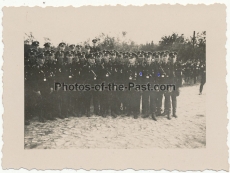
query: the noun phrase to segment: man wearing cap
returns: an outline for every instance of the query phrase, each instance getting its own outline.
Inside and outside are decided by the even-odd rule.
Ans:
[[[46,78],[47,84],[50,89],[50,91],[47,95],[46,97],[48,102],[49,102],[49,110],[46,117],[48,117],[46,118],[52,120],[54,119],[57,114],[58,116],[58,109],[57,111],[58,104],[56,104],[57,96],[56,92],[54,90],[55,75],[56,71],[55,69],[57,64],[54,58],[54,51],[50,50],[46,50],[44,54],[46,58],[45,62],[43,66],[44,71]]]
[[[133,115],[135,119],[138,117],[140,105],[139,95],[140,95],[139,91],[136,91],[135,88],[131,88],[128,92],[128,94],[129,102],[127,106],[128,106],[128,116]],[[136,83],[137,75],[136,58],[137,56],[134,54],[129,54],[129,60],[128,71],[128,75],[127,75],[129,83]]]
[[[36,80],[36,83],[33,90],[36,94],[39,99],[37,103],[38,104],[39,116],[39,120],[44,123],[45,119],[50,119],[49,115],[52,110],[51,111],[50,102],[50,93],[52,92],[50,87],[49,84],[45,66],[44,67],[45,57],[44,53],[40,53],[37,57],[37,67],[35,68],[34,75],[34,80]]]
[[[199,66],[201,77],[201,82],[200,86],[199,95],[202,95],[203,87],[206,82],[206,63],[204,59],[200,64],[200,68]]]
[[[171,105],[172,103],[172,110],[173,114],[172,116],[176,118],[177,118],[176,112],[177,104],[177,96],[179,96],[179,92],[181,73],[180,65],[177,62],[177,54],[176,52],[172,52],[169,54],[170,58],[170,74],[169,72],[170,78],[170,83],[175,85],[175,88],[171,87],[169,91],[167,93],[169,96],[170,97],[169,102],[165,103],[168,105],[166,105],[168,110],[168,119],[171,119]],[[171,98],[171,102],[170,101]]]
[[[162,65],[161,63],[160,56],[160,52],[156,52],[155,54],[155,58],[154,69],[153,67],[154,71],[154,79],[155,85],[159,85],[163,84],[164,72],[164,71],[161,65]],[[152,108],[151,109],[154,115],[155,114],[156,116],[160,116],[161,115],[162,107],[162,103],[163,93],[160,89],[158,86],[158,88],[154,88],[156,89],[156,95],[155,100],[153,96],[152,100],[153,99],[151,104]],[[154,120],[154,117],[153,118]]]
[[[94,84],[96,84],[97,79],[98,75],[96,74],[95,59],[94,54],[90,53],[89,53],[87,57],[88,64],[87,64],[85,73],[84,74],[85,82],[86,84],[90,84],[90,87],[94,86]],[[93,97],[94,95],[94,90],[88,90],[90,91],[85,91],[84,95],[85,99],[86,116],[89,117],[90,117],[90,104],[92,99],[97,99]],[[98,104],[95,108],[94,106],[94,113],[98,115],[99,113],[99,109]]]
[[[51,43],[50,42],[46,42],[44,45],[44,51],[46,51],[50,50],[51,46]]]
[[[170,74],[170,62],[168,60],[169,56],[169,52],[167,51],[163,51],[162,54],[162,67],[164,72],[163,83],[164,84],[171,84],[170,81],[169,72]],[[166,90],[161,92],[165,93],[164,94],[165,99],[164,102],[164,112],[161,114],[162,116],[167,115],[168,119],[170,119],[170,113],[168,105],[170,104],[170,100],[169,91]],[[170,55],[173,54],[172,52]]]
[[[55,69],[55,81],[62,84],[65,80],[65,70],[64,66],[65,56],[65,52],[64,52],[66,44],[62,42],[61,42],[58,47],[58,50],[55,55],[55,60],[56,58],[57,62]],[[64,109],[62,105],[63,100],[62,98],[64,94],[64,92],[62,88],[58,87],[56,93],[57,91],[58,103],[58,116],[59,118],[63,118],[68,115],[66,115],[65,108]]]
[[[34,75],[35,75],[35,71],[37,67],[36,56],[36,51],[33,50],[35,49],[29,49],[27,53],[27,59],[25,59],[24,66],[25,87],[25,125],[28,125],[31,118],[36,115],[37,111],[36,110],[37,101],[36,96],[37,96],[34,91],[34,86],[36,85],[36,81]]]
[[[95,53],[101,51],[98,45],[96,45],[98,40],[99,39],[94,39],[93,40],[92,39],[93,45],[90,51],[91,53]]]
[[[112,54],[108,51],[104,51],[103,50],[104,54],[102,58],[102,64],[103,74],[102,78],[103,82],[105,85],[106,86],[107,86],[109,82],[110,84],[112,74],[111,71],[109,63],[110,61],[110,54]],[[101,106],[100,108],[101,114],[104,118],[105,117],[108,115],[110,106],[110,101],[111,97],[110,96],[111,92],[106,89],[102,91],[101,96]]]
[[[152,84],[151,81],[152,75],[152,71],[153,67],[151,63],[152,59],[152,54],[148,52],[145,52],[144,55],[143,72],[142,74],[143,84]],[[150,113],[150,105],[149,100],[151,91],[146,91],[148,90],[144,91],[143,90],[142,99],[142,109],[143,117],[148,117]]]

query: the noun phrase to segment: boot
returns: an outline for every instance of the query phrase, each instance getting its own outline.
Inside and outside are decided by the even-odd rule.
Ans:
[[[111,115],[114,119],[115,118],[117,117],[117,114],[113,111],[112,110]]]
[[[168,112],[167,117],[168,120],[171,120],[171,117],[170,112]]]
[[[161,114],[159,115],[161,116],[163,116],[167,115],[167,111],[165,111]]]
[[[156,114],[154,113],[152,113],[152,119],[155,121],[157,121],[156,116]]]
[[[138,117],[138,113],[134,113],[134,119],[137,119]]]
[[[173,117],[177,118],[176,111],[175,107],[173,110],[173,116],[172,114]]]
[[[142,118],[143,117],[144,118],[148,118],[149,116],[149,114],[143,114]]]

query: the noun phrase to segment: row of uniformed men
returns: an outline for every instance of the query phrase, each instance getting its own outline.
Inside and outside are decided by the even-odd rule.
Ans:
[[[165,51],[161,52],[149,52],[125,53],[114,51],[102,51],[97,47],[87,47],[88,51],[84,53],[79,50],[75,53],[73,44],[69,46],[71,50],[64,52],[66,44],[60,42],[57,53],[49,49],[44,52],[37,52],[36,46],[28,51],[25,63],[25,108],[26,122],[37,113],[42,123],[46,119],[53,119],[56,117],[62,118],[70,116],[90,116],[90,104],[92,99],[94,110],[94,114],[106,117],[110,112],[113,117],[122,114],[133,115],[136,119],[140,113],[140,102],[142,99],[142,111],[143,117],[151,116],[153,120],[157,120],[156,116],[167,115],[167,119],[171,119],[171,104],[172,106],[172,116],[177,118],[176,111],[177,103],[176,98],[179,94],[179,90],[182,80],[182,68],[181,64],[177,62],[177,53]],[[123,84],[127,86],[129,82],[140,84],[175,84],[177,90],[169,91],[138,91],[134,90],[126,91],[80,91],[65,91],[61,89],[54,91],[54,82],[70,84],[76,83],[81,84],[99,84],[103,82],[106,84],[111,83]],[[162,114],[162,101],[164,95],[165,96],[164,111]],[[33,43],[37,45],[40,43]]]

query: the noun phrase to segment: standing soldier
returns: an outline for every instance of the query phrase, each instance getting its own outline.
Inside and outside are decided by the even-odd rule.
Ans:
[[[94,78],[95,84],[99,84],[98,85],[102,83],[103,81],[103,79],[106,74],[104,67],[102,65],[102,54],[101,52],[97,52],[96,54],[95,52],[95,71],[94,71],[96,75],[96,78]],[[98,90],[95,87],[95,91],[93,91],[93,100],[94,110],[94,114],[97,115],[102,116],[102,91],[103,93],[102,89]]]
[[[42,122],[49,118],[48,116],[50,112],[50,94],[52,91],[49,85],[48,79],[45,72],[46,70],[45,65],[44,67],[45,57],[44,53],[40,53],[37,57],[37,62],[38,64],[36,69],[35,67],[34,77],[36,81],[36,83],[34,87],[34,91],[40,99],[39,98],[38,106],[40,111],[39,114],[39,120]]]
[[[203,87],[206,82],[206,66],[205,59],[204,61],[200,63],[200,67],[201,81],[200,88],[199,93],[200,91],[199,95],[202,95]]]
[[[62,84],[65,81],[64,74],[65,71],[64,66],[65,52],[64,52],[66,44],[62,42],[62,43],[59,44],[58,49],[60,49],[56,52],[55,57],[55,58],[57,61],[55,76],[55,81]],[[64,93],[63,89],[57,88],[58,106],[58,116],[59,118],[63,118],[68,115],[66,115],[65,108],[63,108],[63,99]]]
[[[117,64],[116,63],[117,73],[116,82],[117,84],[121,84],[124,85],[124,65],[123,52],[116,52],[116,60],[115,60]],[[124,102],[123,97],[124,93],[123,91],[119,91],[115,94],[117,94],[117,99],[118,103],[117,106],[118,104],[117,113],[118,115],[122,114],[124,109],[123,108],[123,104]]]
[[[170,70],[170,62],[168,62],[169,54],[169,52],[168,51],[164,51],[163,53],[162,51],[163,63],[162,61],[163,75],[164,75],[163,80],[163,84],[170,84],[169,76]],[[170,114],[169,110],[170,100],[169,91],[165,90],[167,91],[162,91],[164,94],[165,99],[164,102],[164,112],[162,113],[163,117],[164,115],[168,115],[168,118],[170,118],[169,114]]]
[[[158,95],[157,95],[159,91],[156,91],[154,90],[150,92],[150,108],[151,116],[154,121],[157,121],[156,117],[157,105],[157,99]],[[155,60],[156,54],[156,52],[153,52],[152,55],[152,60],[151,67],[152,65],[151,74],[150,83],[153,88],[154,86],[155,85],[157,80],[155,80],[159,77],[154,73],[156,72],[156,68],[159,68],[157,67],[156,66]]]
[[[160,86],[164,81],[163,82],[164,76],[164,71],[161,65],[160,56],[160,52],[156,52],[155,59],[154,68],[155,84]],[[158,90],[156,87],[156,98],[154,106],[153,110],[156,110],[155,113],[156,116],[160,116],[161,115],[162,107],[163,92],[162,92],[159,87]]]
[[[92,87],[93,87],[97,78],[97,74],[95,72],[95,59],[93,54],[91,52],[87,57],[88,63],[84,76],[85,79],[87,84],[90,84],[90,87]],[[91,100],[95,99],[93,97],[93,92],[95,91],[91,90],[93,88],[90,88],[90,90],[89,91],[85,91],[84,96],[85,96],[86,110],[86,116],[89,117],[90,117],[90,106]],[[95,113],[96,112],[99,112],[98,107],[94,108]]]
[[[142,76],[143,80],[142,79],[144,85],[145,84],[149,84],[147,83],[151,84],[152,72],[152,65],[151,63],[152,59],[151,55],[152,56],[151,52],[147,52],[145,53],[144,54],[144,58],[145,56],[143,67],[143,72]],[[147,91],[143,91],[142,100],[142,111],[144,115],[143,117],[145,118],[149,116],[150,112],[150,95],[151,91],[145,90]]]
[[[127,52],[126,52],[124,53],[123,54],[122,69],[121,73],[122,72],[123,79],[122,79],[124,86],[128,86],[129,82],[129,72],[128,74],[129,68],[129,57]],[[129,99],[129,94],[130,94],[128,90],[124,90],[126,91],[123,91],[122,96],[123,96],[122,98],[123,106],[122,104],[123,113],[127,115],[129,115],[128,106],[130,100]]]
[[[48,50],[46,51],[45,52],[46,58],[45,62],[43,66],[44,68],[44,72],[46,77],[47,85],[50,89],[50,91],[47,96],[47,97],[49,104],[47,115],[47,118],[51,120],[53,120],[57,112],[55,111],[57,106],[56,104],[55,106],[56,98],[56,92],[54,92],[55,73],[56,60],[55,62],[54,60],[53,52],[52,50]]]
[[[86,81],[85,77],[87,73],[88,63],[86,59],[86,55],[85,52],[80,53],[79,51],[78,55],[79,59],[79,73],[78,84],[85,84]],[[86,115],[86,104],[87,100],[85,98],[85,92],[86,92],[88,91],[83,91],[83,89],[79,88],[80,89],[76,92],[78,92],[79,100],[78,104],[80,105],[78,105],[79,111],[79,116],[83,116]]]
[[[74,51],[70,51],[72,50],[66,52],[66,62],[64,63],[65,71],[65,80],[66,84],[70,84],[73,85],[75,84],[75,80],[73,74],[74,76],[74,67],[75,69],[73,62],[73,55]],[[74,107],[76,102],[75,101],[75,92],[76,92],[74,88],[69,85],[68,90],[69,91],[65,91],[66,105],[67,111],[67,115],[70,116],[77,116],[75,112],[74,111]]]
[[[133,88],[131,88],[128,92],[128,97],[129,101],[128,106],[128,116],[131,115],[133,115],[135,119],[138,117],[140,105],[139,95],[140,95],[138,91],[137,91]],[[129,83],[135,83],[137,78],[137,74],[136,61],[136,54],[131,54],[130,53],[129,58],[128,75]]]
[[[171,101],[170,106],[169,104],[169,109],[168,109],[170,114],[168,114],[168,119],[172,119],[170,118],[171,110],[171,102],[172,104],[173,114],[172,116],[176,118],[177,118],[176,112],[177,104],[177,96],[179,96],[179,88],[181,84],[180,83],[181,73],[181,69],[179,63],[177,63],[177,53],[175,52],[171,52],[170,55],[170,83],[176,86],[171,87],[168,93],[170,97]]]
[[[102,76],[103,84],[104,82],[105,86],[107,86],[111,79],[111,74],[109,66],[110,56],[110,52],[108,51],[104,51],[104,53],[102,61],[103,77]],[[110,105],[109,100],[111,99],[110,96],[110,91],[107,90],[109,89],[105,89],[103,92],[102,90],[101,99],[102,97],[101,102],[101,113],[103,117],[107,117],[105,116],[109,114],[109,109]]]
[[[46,42],[44,45],[44,51],[46,51],[50,50],[51,44],[52,43]]]
[[[34,87],[36,83],[36,80],[34,76],[35,70],[37,66],[36,57],[36,50],[34,49],[29,49],[27,53],[27,56],[24,63],[24,67],[25,85],[25,125],[29,125],[29,122],[33,115],[34,117],[36,113],[37,103],[37,96],[38,96],[34,91]]]

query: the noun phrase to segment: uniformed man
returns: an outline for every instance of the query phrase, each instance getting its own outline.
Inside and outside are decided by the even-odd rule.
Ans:
[[[133,115],[135,119],[138,117],[140,105],[140,99],[139,101],[140,96],[140,92],[136,90],[134,89],[136,88],[131,88],[128,92],[128,97],[129,101],[128,106],[128,116]],[[137,72],[136,61],[137,55],[135,54],[129,54],[129,58],[128,75],[128,81],[134,83],[136,83],[137,76]]]
[[[58,47],[58,50],[55,55],[55,59],[57,60],[56,70],[55,81],[62,84],[65,80],[65,76],[67,75],[64,75],[65,73],[64,63],[65,59],[65,52],[64,52],[66,44],[62,42],[61,42]],[[57,87],[58,102],[59,106],[58,107],[58,117],[61,118],[65,118],[67,115],[65,110],[66,110],[65,106],[63,106],[63,102],[64,90],[59,87],[58,89]]]
[[[110,61],[110,52],[104,50],[103,53],[102,62],[103,76],[102,78],[103,82],[105,85],[106,86],[110,83],[111,79],[111,74],[112,76],[109,63]],[[101,98],[101,114],[104,118],[105,117],[109,114],[110,104],[110,99],[111,99],[110,95],[110,91],[108,89],[104,89],[106,90],[102,91],[101,96],[102,100]]]
[[[86,53],[84,52],[80,53],[79,51],[78,55],[79,59],[79,77],[77,81],[79,81],[76,83],[81,84],[86,84],[86,80],[85,76],[87,75],[88,71],[88,63],[86,57]],[[87,111],[86,113],[86,106],[87,100],[85,98],[85,92],[88,92],[86,91],[82,91],[85,89],[79,89],[78,92],[78,96],[79,100],[78,104],[79,116],[83,116],[86,115]]]
[[[52,110],[51,110],[52,108],[50,106],[50,94],[52,91],[52,90],[49,85],[48,78],[46,72],[46,68],[44,65],[45,61],[45,57],[44,53],[40,53],[37,57],[37,62],[38,64],[34,72],[34,79],[36,80],[36,84],[34,87],[34,91],[39,98],[40,98],[37,103],[40,111],[39,114],[39,120],[42,122],[46,121],[45,120],[45,119],[49,119],[49,115]]]
[[[150,52],[146,52],[145,51],[144,56],[143,70],[142,78],[143,84],[149,84],[147,83],[151,84],[152,72],[152,63],[151,65],[152,57],[152,53]],[[147,91],[143,91],[142,100],[142,109],[143,117],[145,118],[149,116],[150,112],[150,95],[151,91],[145,90]]]
[[[39,42],[37,41],[33,41],[31,47],[32,45],[32,48],[38,51],[39,51]]]
[[[34,76],[35,70],[37,65],[36,58],[36,50],[34,49],[29,49],[27,53],[27,58],[25,59],[24,68],[25,86],[25,125],[29,125],[30,124],[29,122],[32,117],[36,115],[37,111],[37,100],[38,95],[34,92],[34,87],[36,83],[36,80]]]
[[[93,46],[91,48],[90,52],[92,53],[96,53],[100,51],[101,51],[98,45],[97,44],[98,39],[94,39],[92,40]]]
[[[56,62],[53,55],[54,54],[52,50],[48,50],[44,52],[44,54],[46,57],[45,64],[44,62],[43,69],[44,69],[43,71],[45,74],[46,78],[47,86],[50,90],[46,97],[48,102],[49,107],[47,109],[46,118],[50,120],[54,120],[54,119],[58,112],[56,111],[58,106],[56,103],[57,96],[55,91],[54,93],[55,72],[55,70]]]
[[[167,118],[170,119],[171,119],[171,103],[172,105],[172,110],[173,114],[172,116],[176,118],[177,118],[176,112],[177,106],[177,96],[179,96],[179,89],[180,85],[181,71],[179,63],[177,63],[177,54],[176,52],[172,52],[169,54],[170,58],[170,74],[169,72],[170,78],[170,83],[174,85],[175,87],[176,88],[171,87],[168,91],[168,94],[171,100],[172,101],[168,103],[170,104],[166,106],[170,107],[168,109],[169,113]]]
[[[87,59],[88,63],[86,67],[86,72],[84,73],[84,77],[86,81],[86,84],[89,84],[91,88],[92,87],[93,87],[96,82],[97,78],[97,74],[95,73],[96,69],[95,64],[95,59],[94,54],[90,53],[89,53],[87,57]],[[94,97],[94,90],[92,88],[88,91],[85,91],[84,95],[85,99],[86,111],[86,116],[89,117],[91,116],[90,111],[90,106],[91,100],[94,100],[93,95]],[[99,113],[99,109],[98,107],[94,107],[94,113]]]
[[[153,90],[153,91],[150,92],[150,110],[151,116],[154,121],[157,121],[156,116],[158,96],[158,91]],[[160,74],[155,74],[157,71],[158,67],[155,66],[157,66],[155,62],[156,52],[153,52],[152,55],[152,60],[151,65],[152,67],[150,72],[151,76],[150,81],[151,87],[154,87],[155,84],[157,84],[157,79],[159,75]]]
[[[202,95],[203,87],[206,82],[206,64],[205,59],[204,61],[200,63],[200,65],[199,70],[200,68],[201,81],[199,93],[199,95]]]
[[[164,83],[163,79],[165,74],[164,75],[164,70],[163,70],[160,58],[160,52],[156,52],[155,56],[154,71],[155,81],[155,85],[159,85],[159,86]],[[160,116],[161,115],[162,107],[163,91],[161,91],[159,87],[156,91],[156,99],[154,101],[155,104],[153,104],[153,111],[154,111],[156,116]]]
[[[51,43],[50,42],[46,42],[44,45],[44,51],[46,51],[50,50],[51,46]]]
[[[169,76],[170,70],[170,62],[168,60],[169,56],[169,52],[167,51],[163,51],[162,53],[162,57],[163,61],[162,61],[161,65],[163,69],[164,74],[162,75],[164,75],[163,80],[163,84],[165,85],[170,84]],[[169,91],[166,90],[161,92],[165,93],[164,94],[164,112],[162,113],[163,117],[164,115],[168,115],[168,119],[169,118],[171,117],[167,114],[170,114],[169,110],[170,98]]]

